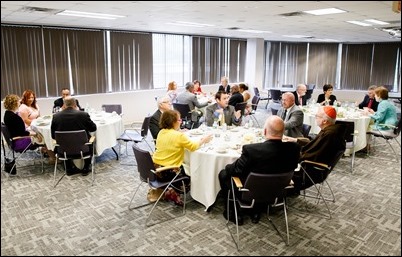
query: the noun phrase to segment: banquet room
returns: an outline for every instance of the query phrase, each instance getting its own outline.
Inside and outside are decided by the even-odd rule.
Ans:
[[[1,60],[1,125],[1,256],[49,255],[295,255],[401,256],[401,90],[400,1],[234,1],[120,1],[116,2],[60,1],[2,1],[1,28],[2,39]],[[293,180],[281,187],[275,203],[269,203],[257,222],[247,214],[238,222],[228,216],[227,207],[239,207],[222,192],[218,176],[220,171],[240,158],[245,145],[265,143],[266,120],[282,107],[282,100],[273,98],[270,91],[291,92],[304,101],[297,106],[303,113],[303,124],[310,129],[303,139],[310,141],[321,135],[317,114],[328,103],[324,85],[331,85],[332,104],[337,121],[354,124],[346,149],[334,163],[321,165],[321,172],[328,171],[323,181],[297,194],[292,194]],[[174,109],[183,104],[181,94],[188,94],[193,109],[181,114],[177,129],[185,139],[196,143],[194,149],[183,149],[181,171],[189,185],[159,181],[164,167],[152,162],[154,153],[162,146],[160,136],[153,138],[152,120],[157,113],[162,120],[164,108]],[[56,117],[70,109],[81,117],[85,114],[96,126],[96,131],[87,132],[78,154],[68,155],[58,136],[63,132],[52,130]],[[20,150],[15,147],[18,139],[5,123],[10,112],[23,122],[32,140],[30,147]],[[230,86],[244,84],[247,92],[243,93],[244,105],[221,107],[224,101],[218,88],[224,88],[225,79]],[[397,121],[386,125],[386,136],[374,118],[384,112],[384,103]],[[211,106],[240,113],[240,117],[221,115],[215,110],[213,126],[207,124]],[[78,170],[83,169],[86,157],[91,161],[89,173],[74,174],[68,171],[67,161]],[[384,94],[373,96],[368,106],[360,107],[369,95],[370,86],[383,89]],[[8,97],[18,95],[18,109],[10,110]],[[78,107],[56,106],[57,101],[64,103],[72,96]],[[35,110],[35,118],[25,117],[20,106]],[[176,192],[183,202],[171,201],[172,191]],[[53,161],[44,148],[55,152],[57,158]],[[294,172],[304,172],[304,164],[300,162]],[[305,95],[298,95],[299,85],[305,85]],[[377,101],[380,109],[373,111],[371,101]],[[79,141],[78,137],[70,134],[72,145]],[[195,111],[200,116],[193,121]],[[157,119],[155,125],[164,128]],[[32,91],[31,98],[23,96]],[[232,94],[223,94],[229,100]]]

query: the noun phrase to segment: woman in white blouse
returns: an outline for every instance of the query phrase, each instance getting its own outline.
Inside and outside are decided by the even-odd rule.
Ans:
[[[23,93],[21,101],[21,105],[19,107],[18,111],[18,115],[22,118],[24,122],[26,127],[30,126],[32,121],[40,116],[40,110],[36,100],[36,96],[34,92],[31,90],[27,90],[23,92]]]

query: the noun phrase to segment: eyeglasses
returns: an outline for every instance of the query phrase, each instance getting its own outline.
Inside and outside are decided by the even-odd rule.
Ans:
[[[170,101],[164,101],[161,103],[165,103],[172,104]]]
[[[315,115],[315,118],[321,118],[322,120],[323,117],[319,115]]]

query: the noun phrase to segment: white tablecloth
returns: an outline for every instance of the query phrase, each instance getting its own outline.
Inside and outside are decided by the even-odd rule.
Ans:
[[[98,112],[90,113],[91,118],[97,126],[96,132],[94,133],[96,138],[95,146],[96,154],[101,155],[105,149],[110,148],[116,145],[116,139],[121,135],[124,130],[123,122],[121,116],[110,113]],[[36,128],[43,135],[47,148],[53,150],[54,148],[53,140],[51,136],[51,131],[50,127],[51,123],[51,116],[46,116],[42,118],[34,120],[31,125],[31,127]]]
[[[220,188],[218,176],[219,172],[228,164],[233,162],[241,155],[241,145],[249,143],[264,140],[260,137],[262,130],[254,128],[250,129],[246,129],[242,127],[237,127],[224,133],[221,129],[215,130],[211,128],[207,128],[204,133],[220,134],[219,138],[214,135],[214,139],[207,145],[193,152],[185,150],[184,168],[187,175],[191,176],[191,195],[193,199],[203,204],[207,208],[211,206],[215,201]],[[191,130],[186,133],[193,139],[196,140],[203,135],[191,135],[195,132]],[[227,149],[227,153],[218,153],[216,149],[220,147]],[[243,139],[244,135],[255,137],[251,141],[246,141]],[[260,136],[255,136],[257,134]]]
[[[358,134],[356,138],[356,142],[354,150],[355,152],[360,150],[364,148],[367,144],[366,133],[369,127],[370,117],[366,116],[360,111],[350,108],[338,107],[338,115],[337,120],[354,121],[355,125],[355,130],[357,130]],[[320,130],[316,123],[315,119],[315,115],[317,111],[317,107],[309,108],[304,107],[304,123],[310,125],[311,129],[310,133],[318,134]],[[344,152],[347,154],[350,154],[348,149]]]

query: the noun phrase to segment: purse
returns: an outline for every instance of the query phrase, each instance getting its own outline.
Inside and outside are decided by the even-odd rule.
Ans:
[[[4,168],[5,172],[10,173],[12,175],[16,175],[17,170],[16,167],[15,163],[15,159],[7,158],[5,158],[5,163]]]

